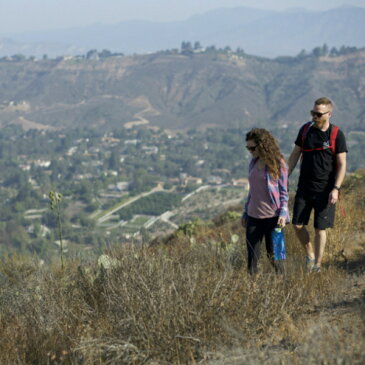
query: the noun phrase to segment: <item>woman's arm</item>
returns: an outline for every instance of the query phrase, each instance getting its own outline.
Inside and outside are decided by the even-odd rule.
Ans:
[[[278,181],[279,195],[280,206],[279,209],[279,217],[283,217],[287,222],[289,218],[288,209],[288,204],[289,196],[287,188],[288,184],[288,169],[286,164],[285,161],[282,161],[282,165],[280,171],[280,176]]]

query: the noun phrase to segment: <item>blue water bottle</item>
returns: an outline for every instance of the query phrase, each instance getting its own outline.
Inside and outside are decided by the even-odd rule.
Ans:
[[[286,251],[284,233],[283,229],[279,227],[278,227],[273,230],[272,235],[272,242],[273,246],[274,260],[285,260],[286,258]]]

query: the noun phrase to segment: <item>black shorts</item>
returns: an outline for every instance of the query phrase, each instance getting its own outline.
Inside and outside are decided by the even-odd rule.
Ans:
[[[307,225],[309,221],[310,215],[313,208],[314,210],[314,228],[322,230],[333,227],[335,218],[335,204],[328,203],[329,193],[307,193],[302,191],[298,188],[295,198],[292,223],[296,225]]]

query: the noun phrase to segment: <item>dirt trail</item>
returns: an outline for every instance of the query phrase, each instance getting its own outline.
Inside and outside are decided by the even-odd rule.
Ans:
[[[335,258],[335,262],[330,264],[337,266],[344,271],[344,282],[339,285],[337,294],[331,294],[332,300],[326,305],[314,305],[312,311],[304,316],[304,321],[303,342],[295,351],[303,354],[312,353],[313,358],[308,359],[308,363],[312,363],[318,360],[318,363],[326,363],[352,364],[365,363],[365,232],[358,232],[346,242],[347,247]],[[338,359],[337,354],[345,355],[345,359]],[[338,347],[334,349],[333,343],[337,343]]]
[[[132,116],[137,119],[136,120],[125,123],[124,126],[126,128],[132,128],[133,126],[140,125],[149,124],[149,120],[144,117],[147,115],[154,116],[158,116],[160,113],[156,110],[153,108],[148,99],[144,96],[140,96],[132,101],[131,105],[136,107],[145,108]]]
[[[156,187],[147,192],[142,193],[132,198],[126,202],[119,205],[115,208],[102,215],[102,216],[97,219],[97,225],[99,225],[109,219],[111,215],[112,215],[121,209],[129,205],[143,197],[145,197],[156,192],[163,191],[163,188],[159,183]]]

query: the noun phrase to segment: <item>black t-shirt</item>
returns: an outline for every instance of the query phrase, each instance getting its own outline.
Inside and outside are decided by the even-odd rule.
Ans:
[[[297,187],[306,192],[328,192],[332,190],[335,182],[336,168],[335,163],[336,159],[330,148],[311,151],[302,151],[302,161],[300,171],[300,175]],[[302,146],[302,133],[304,125],[301,128],[296,139],[295,144],[305,150],[310,150],[322,147],[329,144],[331,129],[332,131],[332,123],[327,131],[323,131],[313,126],[308,129],[304,142],[304,146]],[[335,153],[337,154],[347,152],[346,140],[342,131],[338,130],[335,147]]]

